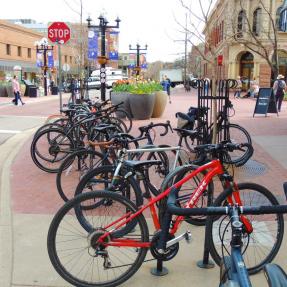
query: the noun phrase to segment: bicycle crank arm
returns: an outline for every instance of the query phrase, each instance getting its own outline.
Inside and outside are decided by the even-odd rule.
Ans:
[[[192,236],[190,231],[188,231],[168,241],[166,245],[166,248],[168,248],[173,245],[184,239],[185,239],[187,243],[190,243],[192,239]]]

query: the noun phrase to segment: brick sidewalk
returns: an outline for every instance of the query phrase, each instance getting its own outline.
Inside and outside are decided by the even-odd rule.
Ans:
[[[25,142],[15,159],[11,167],[10,180],[11,184],[12,214],[14,219],[13,232],[14,244],[12,281],[14,286],[68,286],[68,284],[62,281],[51,266],[46,253],[46,238],[47,230],[53,214],[61,207],[63,203],[56,191],[55,174],[48,174],[38,169],[31,160],[29,147],[31,143],[32,137]],[[253,176],[240,172],[238,181],[248,181],[257,182],[264,185],[277,195],[282,194],[282,184],[286,179],[286,169],[283,164],[285,160],[274,156],[276,148],[280,142],[281,138],[287,136],[287,102],[283,103],[282,111],[279,117],[270,113],[269,117],[260,116],[252,117],[255,104],[255,100],[251,99],[231,99],[237,112],[230,122],[237,123],[245,127],[252,136],[255,149],[253,160],[263,164],[268,169],[263,175]],[[194,245],[188,249],[183,242],[183,249],[174,261],[167,263],[170,269],[170,275],[162,278],[156,278],[149,275],[149,268],[155,263],[144,264],[136,275],[123,286],[146,286],[147,284],[167,287],[176,285],[181,287],[190,286],[189,276],[196,286],[216,286],[219,279],[219,269],[214,269],[210,271],[197,269],[194,262],[202,257],[202,233],[195,227],[196,237]],[[139,135],[137,127],[147,124],[151,121],[158,122],[170,120],[174,128],[176,124],[175,112],[186,112],[189,106],[197,106],[197,99],[195,91],[187,94],[180,88],[172,91],[172,104],[168,103],[163,118],[143,121],[135,121],[132,134]],[[30,99],[35,103],[32,108],[15,109],[15,107],[1,107],[1,113],[8,114],[27,115],[29,111],[34,111],[42,115],[48,115],[47,105],[41,105],[42,99]],[[156,143],[176,145],[178,139],[176,133],[170,133],[162,139],[158,136]],[[270,152],[261,140],[263,138],[274,139],[274,153]],[[287,269],[285,254],[286,248],[286,238],[283,245],[284,251],[277,259],[283,268]],[[263,286],[260,277],[255,277],[256,286]],[[50,102],[50,106],[56,109],[57,103]]]

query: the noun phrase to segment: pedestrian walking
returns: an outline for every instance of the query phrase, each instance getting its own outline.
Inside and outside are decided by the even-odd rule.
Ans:
[[[20,85],[18,81],[18,78],[15,74],[12,81],[13,90],[14,94],[14,98],[15,97],[13,101],[16,106],[21,105],[18,103],[22,103],[20,104],[22,105],[26,104],[22,101],[20,93]]]
[[[162,80],[161,83],[162,86],[164,91],[166,91],[169,97],[169,103],[171,103],[170,94],[170,79],[168,79],[166,75],[164,75]]]
[[[240,98],[241,93],[242,89],[242,83],[241,78],[242,77],[238,76],[236,81],[237,83],[237,85],[235,89],[234,98]]]
[[[277,109],[280,113],[281,110],[281,107],[285,92],[286,88],[286,83],[284,80],[284,76],[281,74],[280,73],[277,77],[276,81],[274,82],[273,89],[275,97],[276,105]]]

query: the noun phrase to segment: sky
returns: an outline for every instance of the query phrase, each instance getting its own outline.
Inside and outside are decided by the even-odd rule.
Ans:
[[[153,62],[158,60],[165,61],[171,61],[184,56],[184,35],[181,28],[175,19],[184,25],[185,21],[185,11],[182,7],[179,0],[147,0],[143,1],[133,0],[82,0],[83,12],[83,20],[85,21],[89,15],[94,20],[93,25],[99,25],[98,18],[102,12],[112,26],[116,23],[114,21],[118,16],[121,20],[120,25],[119,52],[129,52],[129,43],[134,47],[138,43],[144,48],[147,43],[148,47],[146,56],[148,62]],[[33,19],[38,22],[45,23],[58,21],[67,22],[80,22],[80,0],[51,0],[47,1],[41,0],[1,0],[0,19]],[[186,0],[187,3],[192,0]],[[192,48],[189,45],[188,49]]]

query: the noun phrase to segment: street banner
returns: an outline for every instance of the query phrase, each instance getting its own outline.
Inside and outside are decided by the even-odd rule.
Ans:
[[[90,29],[88,33],[88,59],[91,60],[96,60],[98,55],[98,31],[94,29]]]
[[[147,69],[147,63],[145,54],[141,54],[140,57],[140,67],[143,69]]]
[[[41,52],[37,52],[36,57],[36,61],[37,67],[43,67],[44,63],[43,62],[43,53]]]
[[[53,52],[52,51],[48,51],[47,53],[47,57],[48,61],[46,62],[48,62],[47,66],[50,68],[53,68],[54,67],[54,63]]]
[[[108,42],[109,59],[112,60],[118,60],[119,56],[118,51],[119,37],[119,32],[117,31],[110,31],[109,35]]]

